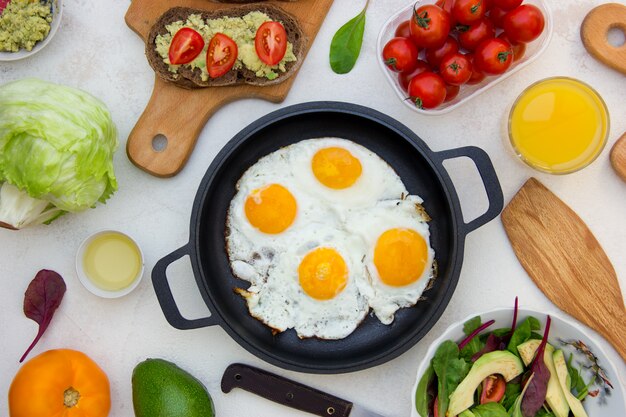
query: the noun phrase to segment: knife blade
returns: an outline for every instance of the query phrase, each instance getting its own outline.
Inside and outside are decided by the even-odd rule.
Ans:
[[[240,388],[280,404],[322,417],[385,417],[340,398],[291,380],[245,364],[236,363],[228,366],[223,375],[221,382],[221,388],[224,393],[228,393],[235,388]]]

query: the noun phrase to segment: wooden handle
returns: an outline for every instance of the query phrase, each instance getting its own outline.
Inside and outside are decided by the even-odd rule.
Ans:
[[[611,151],[610,158],[611,163],[614,169],[619,176],[626,182],[626,132],[619,140],[615,143]]]
[[[221,107],[231,101],[244,97],[257,97],[275,102],[282,101],[284,95],[277,94],[272,90],[266,91],[254,86],[241,86],[197,89],[192,91],[181,88],[156,77],[153,92],[148,104],[129,136],[127,143],[127,153],[130,160],[138,167],[153,175],[160,177],[170,177],[176,175],[185,165],[194,147],[200,132],[211,115]],[[157,150],[152,143],[157,135],[163,135],[166,141],[163,149]]]
[[[615,3],[609,3],[597,7],[587,14],[581,26],[581,38],[584,45],[588,52],[597,59],[606,65],[619,71],[626,75],[626,44],[616,47],[608,43],[607,33],[610,29],[617,28],[626,33],[626,6]]]

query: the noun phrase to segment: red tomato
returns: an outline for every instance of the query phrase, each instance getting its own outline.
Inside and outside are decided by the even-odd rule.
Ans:
[[[417,107],[421,109],[429,109],[437,107],[444,102],[446,93],[445,83],[441,77],[433,72],[428,71],[417,75],[409,82],[408,94]]]
[[[397,37],[391,39],[385,46],[383,49],[383,59],[388,68],[396,72],[411,72],[417,66],[418,53],[418,49],[410,39],[402,37]]]
[[[472,73],[468,81],[467,82],[468,85],[474,85],[479,83],[485,79],[486,75],[482,72],[478,70],[474,62],[474,58],[473,54],[466,54],[466,56],[472,63]]]
[[[395,33],[395,37],[402,37],[409,38],[411,37],[410,32],[410,20],[406,20],[408,21],[403,21],[396,29]]]
[[[495,37],[495,29],[493,24],[488,18],[482,18],[481,20],[468,27],[464,26],[459,30],[458,40],[461,47],[469,51],[473,51],[481,42],[487,39]]]
[[[510,41],[504,32],[497,37],[504,40],[510,43],[513,49],[513,55],[514,53],[513,61],[516,62],[522,58],[525,54],[526,48],[526,44],[524,43],[514,43]]]
[[[417,75],[423,72],[427,71],[431,71],[431,67],[423,60],[418,60],[416,68],[411,72],[403,72],[398,74],[398,80],[402,89],[405,91],[408,91],[408,86],[411,79]]]
[[[445,41],[451,28],[450,14],[436,5],[428,4],[420,7],[414,10],[410,25],[410,33],[413,40],[418,47],[433,48],[441,46]]]
[[[448,36],[447,38],[441,46],[437,48],[427,49],[425,53],[425,57],[428,63],[434,68],[438,68],[440,63],[447,54],[458,52],[459,46],[457,40],[451,36]]]
[[[522,0],[492,0],[494,4],[494,6],[507,11],[511,10],[519,6],[524,1]]]
[[[498,38],[493,38],[482,42],[475,50],[474,59],[474,63],[477,67],[479,71],[492,75],[504,73],[511,65],[513,61],[513,52],[510,43]]]
[[[204,47],[204,41],[201,35],[196,31],[190,28],[185,27],[177,31],[172,40],[169,50],[168,55],[170,63],[176,65],[185,64],[194,60],[202,51]]]
[[[258,29],[255,36],[255,46],[256,52],[260,59],[266,64],[272,66],[278,64],[283,58],[286,52],[287,44],[287,37],[286,30],[280,22],[273,21],[269,21],[262,24]]]
[[[222,33],[216,33],[212,39],[210,40],[206,58],[207,69],[210,77],[215,78],[219,77],[227,73],[233,66],[236,60],[238,53],[237,44],[228,36]]]
[[[450,15],[451,21],[451,26],[452,28],[456,26],[456,21],[454,21],[454,19],[452,15],[452,8],[455,0],[438,0],[435,4],[444,10]]]
[[[452,85],[446,85],[446,97],[444,101],[444,102],[448,102],[453,100],[453,99],[457,97],[460,91],[460,86]]]
[[[536,39],[543,31],[545,24],[545,20],[543,14],[536,6],[526,4],[520,6],[513,10],[507,13],[503,19],[503,27],[505,32],[510,40],[515,43],[524,42],[530,42]]]
[[[489,17],[491,21],[492,21],[496,28],[502,28],[503,24],[503,20],[504,16],[508,13],[508,11],[495,7],[494,7],[490,10]]]
[[[470,25],[480,20],[486,12],[484,0],[455,0],[452,9],[452,15],[453,19],[462,24],[466,25]]]
[[[488,376],[483,382],[483,385],[480,400],[480,404],[483,404],[491,402],[499,402],[503,397],[505,393],[506,386],[506,382],[502,376],[498,374]]]
[[[466,83],[472,75],[472,64],[468,58],[463,54],[457,52],[445,56],[440,65],[439,68],[440,73],[445,82],[450,85],[455,85],[459,86]]]

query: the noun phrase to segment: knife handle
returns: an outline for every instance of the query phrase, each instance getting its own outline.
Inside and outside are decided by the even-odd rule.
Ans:
[[[236,363],[228,366],[224,373],[221,383],[221,388],[224,393],[228,393],[234,388],[240,388],[280,404],[319,416],[326,417],[348,417],[352,409],[352,403],[296,382],[248,365]]]

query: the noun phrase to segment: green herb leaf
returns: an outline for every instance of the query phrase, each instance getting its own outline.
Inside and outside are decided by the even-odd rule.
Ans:
[[[468,344],[461,349],[461,357],[467,361],[471,362],[472,357],[483,348],[484,342],[480,340],[480,337],[474,337]],[[482,325],[482,322],[480,316],[477,316],[464,323],[463,331],[468,336]]]
[[[469,335],[475,330],[482,325],[482,321],[480,316],[477,316],[473,318],[464,323],[463,330],[463,331],[465,335]]]
[[[459,352],[458,345],[454,342],[449,340],[442,343],[437,350],[434,356],[432,364],[438,379],[438,415],[445,416],[449,403],[449,397],[469,371],[470,365],[463,360],[459,358]]]
[[[415,395],[416,403],[416,411],[423,417],[428,417],[429,413],[429,405],[433,399],[433,396],[429,392],[429,385],[433,382],[435,374],[432,363],[427,369],[418,384]]]
[[[329,58],[331,67],[334,72],[338,74],[344,74],[350,72],[356,63],[361,49],[363,38],[365,24],[365,20],[366,11],[370,0],[368,0],[363,10],[356,16],[341,27],[335,34],[331,42]]]
[[[488,403],[477,406],[471,409],[472,413],[477,417],[510,417],[506,410],[501,404],[496,402],[491,402],[493,403]]]
[[[521,323],[520,323],[514,331],[510,341],[507,347],[508,350],[513,353],[519,357],[519,353],[517,350],[517,346],[518,346],[531,338],[532,330],[538,329],[539,323],[537,319],[533,317],[528,317]]]

